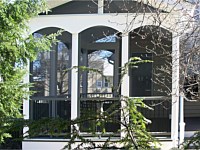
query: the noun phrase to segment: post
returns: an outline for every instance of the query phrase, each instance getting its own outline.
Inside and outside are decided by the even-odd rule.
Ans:
[[[171,138],[173,141],[173,147],[177,147],[178,145],[178,131],[179,113],[179,37],[175,34],[172,39],[172,106],[171,123]]]
[[[98,0],[98,14],[103,14],[104,4],[104,0]]]
[[[179,136],[179,145],[183,143],[184,141],[185,126],[184,117],[184,99],[181,95],[180,97],[180,119],[179,126],[180,128],[179,133],[180,131]]]
[[[73,120],[77,118],[78,116],[78,108],[79,110],[78,105],[79,107],[78,102],[78,87],[79,89],[78,82],[78,71],[77,73],[78,69],[77,68],[73,68],[71,71],[71,120]],[[78,66],[78,33],[73,33],[72,36],[72,58],[71,56],[72,60],[72,67]]]
[[[82,74],[82,90],[83,96],[87,97],[88,89],[88,70],[84,70]],[[88,67],[88,51],[84,49],[82,49],[83,54],[82,52],[83,61],[81,65]]]
[[[57,63],[56,64],[57,60],[57,50],[58,46],[57,44],[53,44],[51,49],[53,50],[50,53],[50,67],[51,65],[50,70],[50,81],[49,86],[50,84],[49,88],[50,94],[49,96],[53,96],[57,95],[57,84],[55,86],[55,83],[57,83]],[[49,117],[51,117],[55,118],[57,114],[56,107],[56,101],[51,101],[49,109],[50,110],[50,114]]]
[[[127,35],[123,37],[122,38],[122,58],[121,56],[122,61],[121,63],[122,67],[128,62],[129,58],[129,36]],[[128,74],[126,74],[123,79],[122,83],[121,84],[121,95],[124,96],[129,96],[129,78]],[[126,121],[127,123],[129,120],[128,113],[126,110],[122,109],[121,116],[122,114],[122,118],[121,121],[124,122]],[[126,108],[126,103],[123,101],[121,101],[121,106],[122,108]],[[126,132],[121,132],[121,138],[125,137]],[[123,124],[122,126],[121,124],[121,130],[125,129],[124,128]]]
[[[23,102],[23,115],[25,120],[28,120],[29,118],[29,114],[30,116],[29,111],[29,107],[30,103],[29,99],[24,99]],[[26,67],[27,73],[24,78],[24,84],[29,83],[30,64],[29,59],[27,62],[27,66]],[[26,137],[28,133],[26,132],[30,129],[28,127],[24,127],[23,130],[23,136]],[[28,88],[27,90],[29,90]]]

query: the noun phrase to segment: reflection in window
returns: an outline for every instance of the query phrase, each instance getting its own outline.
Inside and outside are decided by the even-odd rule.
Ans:
[[[33,83],[34,83],[34,88],[33,86],[32,90],[35,91],[34,97],[39,96],[54,96],[65,95],[69,95],[69,84],[68,86],[69,80],[69,72],[68,68],[70,68],[70,55],[69,50],[65,44],[59,41],[58,45],[54,46],[57,49],[52,51],[44,52],[39,52],[37,56],[37,58],[32,64],[32,74],[31,78]]]
[[[69,84],[68,86],[69,80],[69,75],[70,61],[69,56],[70,58],[69,50],[65,44],[61,42],[59,42],[58,45],[58,50],[57,67],[57,95],[67,95],[71,94],[69,92]]]
[[[35,91],[37,92],[33,95],[36,96],[49,96],[49,89],[50,67],[49,62],[50,64],[50,52],[40,52],[39,54],[38,52],[37,58],[32,64],[33,69],[32,72],[32,81],[34,84],[34,88],[33,86],[32,90]]]
[[[149,26],[144,26],[146,27],[141,27],[137,29],[136,29],[130,33],[130,56],[133,57],[139,57],[145,60],[150,60],[153,62],[151,63],[146,63],[140,64],[139,63],[138,68],[135,68],[131,69],[130,74],[130,96],[166,96],[170,95],[171,91],[172,78],[171,73],[172,70],[171,65],[172,60],[171,55],[172,48],[171,45],[171,34],[164,30],[155,27]],[[162,37],[158,36],[162,34],[163,36]]]
[[[82,63],[80,64],[85,64],[85,66],[87,66],[92,69],[88,71],[83,71],[81,75],[81,83],[80,87],[82,88],[81,91],[83,93],[112,93],[113,80],[114,72],[114,59],[112,58],[114,54],[113,52],[104,50],[101,50],[97,51],[88,51],[87,61],[82,59]],[[109,89],[107,86],[106,88],[103,86],[103,82],[105,82],[110,85]],[[84,53],[82,57],[84,57],[85,54]],[[94,70],[98,70],[98,72],[96,71]],[[88,62],[87,64],[85,63]]]
[[[130,34],[130,57],[139,57],[144,60],[151,60],[151,63],[142,63],[137,65],[137,68],[131,68],[129,73],[130,85],[130,97],[145,97],[144,102],[154,110],[143,109],[139,109],[144,116],[152,121],[152,124],[148,124],[147,128],[152,132],[171,132],[171,121],[170,117],[172,104],[170,95],[172,86],[172,59],[171,55],[172,51],[172,34],[166,30],[156,26],[144,26],[133,30]],[[162,121],[162,125],[160,124]],[[159,97],[162,96],[162,98]]]
[[[102,134],[104,136],[110,132],[114,133],[118,133],[119,129],[120,129],[120,125],[118,121],[120,120],[120,113],[115,110],[120,110],[120,101],[116,101],[108,100],[106,101],[101,102],[99,101],[85,101],[81,103],[81,116],[84,118],[89,118],[89,121],[86,119],[82,122],[80,126],[80,130],[81,132],[98,133]],[[93,119],[91,118],[96,118],[103,113],[107,116],[107,119]],[[116,113],[112,113],[115,111],[116,111]]]
[[[97,81],[97,85],[96,83],[97,88],[102,88],[102,81]]]
[[[116,42],[116,36],[114,35],[109,35],[111,36],[107,36],[103,38],[96,40],[95,43],[108,43],[111,42],[109,43]]]
[[[120,117],[120,112],[115,111],[119,109],[119,101],[117,89],[119,80],[120,68],[121,61],[120,58],[121,51],[120,50],[120,39],[115,36],[117,31],[107,27],[98,26],[86,30],[79,34],[80,38],[79,61],[79,66],[84,66],[90,69],[85,70],[79,69],[79,75],[80,91],[80,115],[81,117],[90,119],[90,121],[87,120],[80,124],[80,132],[106,133],[111,132],[117,133],[120,127],[120,126],[117,122]],[[117,112],[112,114],[108,120],[102,119],[96,119],[103,113],[110,114],[114,111]],[[94,118],[93,120],[90,118]]]
[[[51,50],[43,52],[39,52],[35,61],[31,62],[30,69],[30,80],[33,85],[31,89],[34,93],[31,98],[30,105],[30,119],[37,120],[45,118],[61,118],[66,120],[70,120],[71,115],[70,88],[70,73],[69,69],[71,66],[71,34],[67,32],[63,32],[58,38],[62,42],[58,42],[52,45]],[[43,34],[48,34],[57,32],[58,28],[50,28],[46,29],[43,29],[34,34],[35,38],[39,38],[43,36]],[[70,125],[67,125],[66,130],[60,131],[65,134],[70,132]],[[48,133],[48,127],[41,132],[41,137]],[[45,133],[42,132],[45,131]],[[62,135],[57,135],[60,136]]]
[[[134,85],[135,85],[132,89],[132,93],[130,93],[134,96],[148,96],[153,95],[152,75],[152,63],[145,63],[141,64],[138,64],[138,68],[132,69],[131,74],[131,84]],[[132,57],[139,57],[143,60],[152,60],[152,54],[150,53],[134,53],[133,52]]]

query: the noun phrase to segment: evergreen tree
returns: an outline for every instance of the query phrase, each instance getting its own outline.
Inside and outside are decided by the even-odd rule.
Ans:
[[[10,137],[8,130],[14,120],[18,118],[22,118],[21,110],[22,112],[22,104],[24,99],[28,99],[28,95],[31,93],[28,90],[28,84],[23,82],[23,78],[26,73],[26,67],[29,59],[31,62],[35,58],[38,51],[48,50],[50,47],[52,42],[56,42],[54,35],[46,36],[39,38],[34,38],[33,35],[29,35],[29,31],[28,22],[31,18],[35,17],[41,12],[46,11],[46,5],[45,1],[41,0],[17,0],[13,1],[5,0],[1,0],[0,3],[0,66],[0,127],[0,143],[2,143],[6,137]]]

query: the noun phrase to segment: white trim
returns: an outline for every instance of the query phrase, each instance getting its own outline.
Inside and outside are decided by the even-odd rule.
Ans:
[[[129,60],[129,45],[128,47],[129,43],[129,36],[127,35],[123,37],[122,38],[122,51],[121,56],[122,54],[121,58],[122,62],[121,61],[122,68]],[[129,78],[128,74],[126,74],[123,79],[123,81],[121,87],[121,94],[124,96],[129,96]]]
[[[129,36],[127,35],[123,37],[122,38],[122,49],[121,58],[122,62],[121,63],[122,67],[128,62],[129,58]],[[124,96],[129,96],[129,78],[128,74],[126,74],[123,79],[121,86],[121,95]],[[128,123],[129,119],[128,114],[130,112],[126,112],[126,110],[122,108],[126,108],[126,104],[123,100],[121,103],[122,110],[122,114],[125,114],[123,115],[128,117],[126,118],[121,117],[121,121],[123,122],[126,120],[124,120],[125,118]],[[121,138],[124,138],[126,133],[125,132],[121,132]],[[125,128],[122,124],[121,126],[121,130],[123,130]]]
[[[185,129],[184,114],[184,99],[181,95],[180,97],[180,101],[179,99],[180,103],[180,120],[179,125],[180,129],[179,133],[180,132],[179,140],[179,144],[182,144],[184,141]]]
[[[25,121],[27,119],[28,121],[29,118],[29,114],[30,116],[29,111],[29,106],[30,102],[29,99],[25,99],[24,101],[23,99],[23,114]],[[27,66],[26,67],[27,73],[24,78],[24,82],[23,80],[24,83],[29,83],[29,79],[30,67],[30,62],[31,61],[27,60]],[[23,135],[26,136],[27,136],[27,130],[28,132],[29,128],[28,127],[24,127],[23,129],[23,133],[26,133],[26,134]],[[30,88],[26,89],[29,90],[29,89]]]
[[[171,124],[171,137],[173,141],[173,147],[177,147],[178,145],[178,138],[179,114],[179,38],[178,36],[174,34],[172,40],[172,112],[171,119],[172,117]]]
[[[131,22],[133,18],[131,17],[135,14],[129,14],[127,17],[127,14],[101,14],[103,15],[95,14],[65,14],[63,15],[44,15],[30,20],[29,25],[32,33],[44,28],[52,27],[56,27],[62,29],[71,33],[79,33],[91,27],[100,26],[104,26],[112,28],[116,30],[121,31],[130,32],[130,31],[142,26],[149,25],[159,25],[153,21],[154,19],[151,14],[142,14],[138,14],[133,26],[132,25]],[[159,16],[165,20],[162,23],[161,27],[168,30],[168,31],[172,32],[174,31],[169,29],[174,29],[173,26],[176,20],[175,19],[173,20],[176,16],[175,16],[168,18],[168,19],[172,20],[171,22],[167,21],[167,19],[164,19],[165,15],[165,14]],[[130,24],[131,29],[127,28],[127,24]],[[144,19],[145,16],[145,21]]]
[[[71,71],[71,92],[72,90],[71,95],[71,118],[72,120],[77,118],[78,116],[78,87],[79,89],[78,84],[78,74],[77,69],[74,69],[74,67]],[[71,56],[72,60],[72,67],[78,66],[78,33],[73,33],[72,36],[72,58]]]
[[[104,0],[98,0],[98,14],[103,14],[104,6]]]

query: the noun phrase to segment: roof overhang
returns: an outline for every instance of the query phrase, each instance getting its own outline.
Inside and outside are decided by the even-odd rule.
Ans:
[[[134,1],[141,2],[148,5],[158,9],[161,10],[168,12],[179,12],[185,10],[185,9],[190,10],[194,7],[194,5],[188,2],[186,2],[183,0],[136,0]]]
[[[47,0],[47,5],[49,9],[51,9],[66,3],[71,1],[73,0]]]
[[[194,6],[193,4],[186,2],[183,0],[165,0],[167,1],[163,0],[135,0],[135,1],[144,3],[145,4],[146,4],[155,8],[157,8],[164,11],[169,12],[176,11],[178,12],[184,10],[182,9],[186,9],[191,10]],[[47,5],[49,9],[55,8],[56,7],[74,0],[47,0]]]

